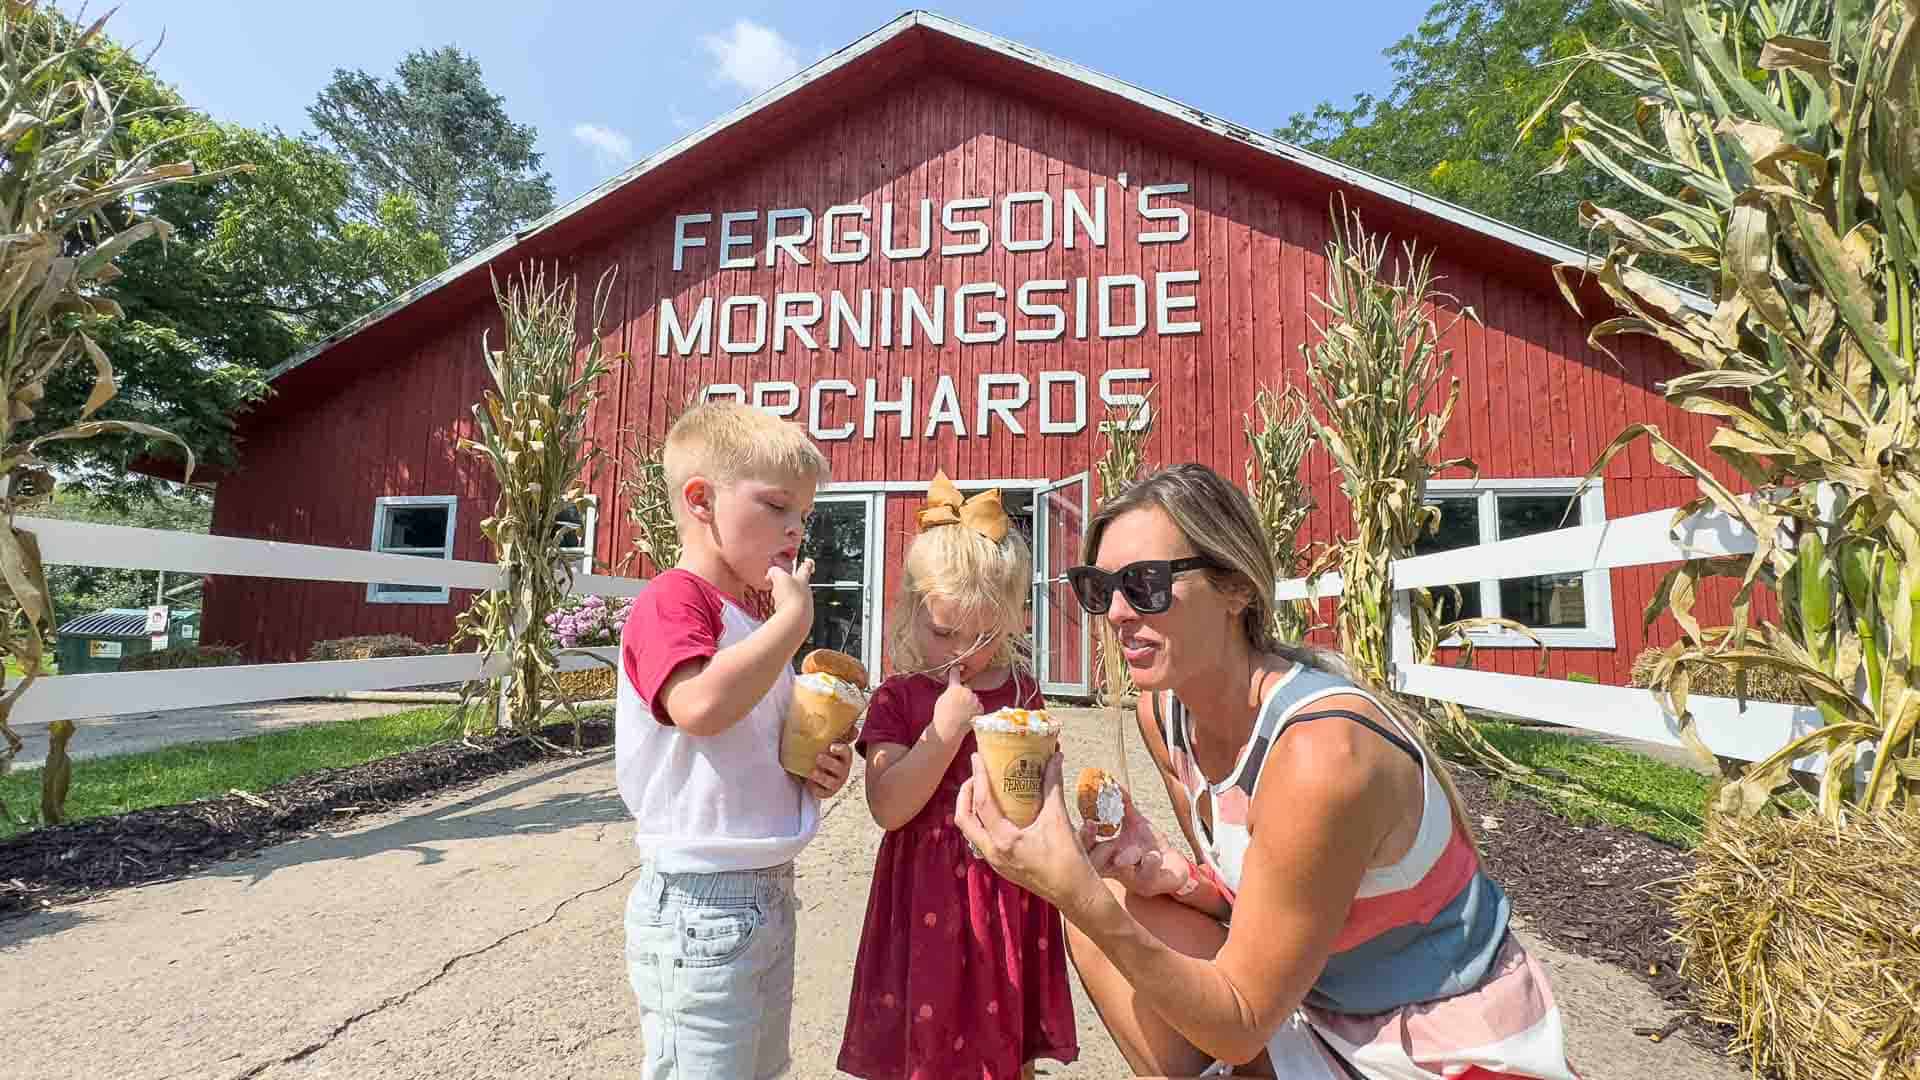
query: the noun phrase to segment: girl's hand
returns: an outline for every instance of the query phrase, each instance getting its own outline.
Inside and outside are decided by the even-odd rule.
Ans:
[[[1130,796],[1125,799],[1123,819],[1119,833],[1110,840],[1101,841],[1094,838],[1091,824],[1082,824],[1079,836],[1092,866],[1099,875],[1119,882],[1132,894],[1143,897],[1166,895],[1177,891],[1187,883],[1193,872],[1191,861],[1166,841],[1139,812]]]
[[[947,672],[948,685],[935,703],[933,723],[939,735],[945,740],[957,740],[965,735],[974,717],[980,714],[982,707],[978,697],[962,680],[959,665],[953,665]]]
[[[1043,791],[1043,805],[1037,818],[1023,829],[1005,818],[994,798],[991,783],[980,754],[972,755],[972,777],[962,784],[956,800],[954,820],[976,852],[1002,876],[1066,912],[1078,909],[1080,898],[1094,892],[1107,895],[1084,852],[1069,820],[1062,790],[1062,756],[1057,750],[1047,763]]]

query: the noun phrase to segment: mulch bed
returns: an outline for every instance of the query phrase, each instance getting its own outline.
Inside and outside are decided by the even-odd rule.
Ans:
[[[1668,901],[1693,866],[1691,854],[1635,831],[1608,824],[1574,825],[1543,804],[1525,796],[1495,797],[1486,778],[1459,768],[1453,776],[1475,822],[1486,866],[1531,930],[1562,950],[1625,968],[1646,982],[1676,1012],[1666,1027],[1637,1033],[1664,1038],[1678,1030],[1716,1052],[1726,1046],[1727,1033],[1693,1016],[1689,990],[1677,971],[1682,952],[1672,936],[1677,926]]]
[[[553,753],[532,739],[492,736],[470,742],[443,743],[350,767],[317,771],[262,791],[179,805],[155,807],[26,832],[0,841],[0,920],[58,903],[73,902],[111,889],[177,879],[214,862],[251,853],[280,842],[350,822],[356,817],[510,771],[549,757]],[[582,750],[611,745],[611,724],[600,719],[582,725]],[[552,744],[572,747],[572,724],[562,723],[546,726],[541,735]]]

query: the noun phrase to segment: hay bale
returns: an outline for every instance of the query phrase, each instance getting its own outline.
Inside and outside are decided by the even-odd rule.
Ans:
[[[1747,667],[1746,695],[1749,700],[1801,705],[1809,704],[1798,684],[1788,676],[1768,668]],[[1738,698],[1734,665],[1695,662],[1684,665],[1691,676],[1690,694],[1697,695]],[[1651,646],[1638,654],[1630,670],[1629,685],[1638,688],[1652,688],[1652,671],[1665,650]]]
[[[239,665],[242,661],[241,651],[238,646],[218,644],[180,645],[127,657],[119,665],[119,671],[144,671]]]
[[[407,636],[398,634],[375,634],[317,641],[310,646],[309,661],[360,660],[376,658],[418,656],[428,654],[431,650]]]
[[[1748,1054],[1754,1069],[1799,1080],[1920,1079],[1920,807],[1898,812],[1857,816],[1840,827],[1811,815],[1767,815],[1740,821],[1715,815],[1695,855],[1696,870],[1674,901],[1685,958],[1681,971],[1693,985],[1705,1016],[1737,1030],[1733,1050]]]
[[[615,692],[615,671],[609,667],[596,667],[592,669],[556,673],[555,679],[566,699],[571,702],[608,699],[613,697]]]

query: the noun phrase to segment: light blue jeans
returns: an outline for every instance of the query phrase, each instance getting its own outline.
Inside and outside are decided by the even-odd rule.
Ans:
[[[792,864],[760,871],[701,874],[659,874],[650,863],[643,865],[625,913],[629,977],[638,1002],[644,1050],[643,1080],[758,1080],[783,1074],[790,1066],[790,1029],[795,963],[795,911]]]

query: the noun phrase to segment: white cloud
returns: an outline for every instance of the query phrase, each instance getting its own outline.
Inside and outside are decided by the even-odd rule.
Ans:
[[[572,129],[573,136],[595,150],[598,157],[610,163],[622,164],[632,160],[632,141],[627,135],[599,124],[583,122],[575,125]]]
[[[692,129],[696,122],[694,117],[681,109],[676,105],[669,103],[668,108],[668,118],[670,122],[676,129],[684,131]]]
[[[743,18],[736,21],[727,35],[703,35],[702,43],[717,63],[716,77],[744,88],[751,94],[758,94],[798,72],[802,66],[799,52],[774,29]]]

